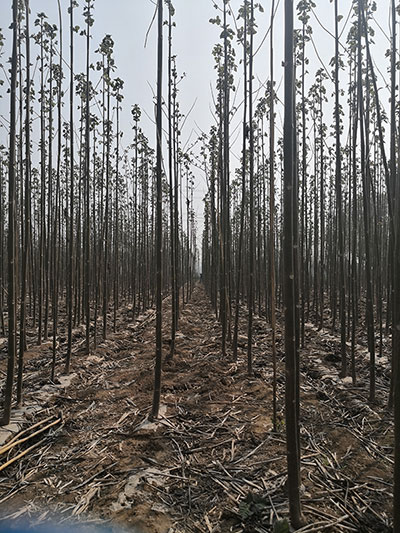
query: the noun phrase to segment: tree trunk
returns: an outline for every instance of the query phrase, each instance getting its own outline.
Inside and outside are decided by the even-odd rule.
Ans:
[[[8,293],[7,297],[8,309],[8,349],[7,370],[4,400],[4,409],[2,418],[0,422],[1,426],[9,424],[11,415],[16,352],[16,270],[15,266],[16,258],[16,151],[16,97],[17,75],[17,45],[18,23],[18,0],[13,0],[13,19],[12,28],[13,32],[11,64],[10,97],[10,121],[9,144],[8,206],[8,238],[7,242],[8,258]]]
[[[158,36],[157,59],[157,92],[156,125],[156,231],[156,332],[155,374],[154,381],[154,391],[151,418],[156,419],[159,413],[161,389],[162,337],[162,71],[163,49],[163,0],[158,0]]]
[[[295,253],[294,246],[297,239],[293,230],[297,225],[294,219],[296,213],[297,195],[294,164],[296,160],[296,138],[294,134],[294,65],[293,14],[293,0],[285,0],[285,84],[284,147],[284,177],[283,206],[284,210],[283,233],[283,278],[285,321],[285,352],[286,386],[285,390],[287,455],[288,469],[288,488],[290,517],[293,527],[297,529],[302,526],[303,522],[300,499],[300,444],[298,440],[298,433],[299,421],[297,417],[298,384],[296,379],[297,371],[296,326],[295,293],[297,269],[295,263]]]

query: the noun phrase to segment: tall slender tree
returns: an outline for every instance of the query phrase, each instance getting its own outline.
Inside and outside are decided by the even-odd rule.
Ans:
[[[177,262],[175,258],[177,254],[177,244],[176,240],[177,234],[175,230],[175,206],[177,199],[174,193],[174,184],[177,180],[175,173],[175,164],[174,160],[175,150],[175,128],[173,128],[174,114],[173,106],[174,94],[173,69],[172,38],[172,31],[173,25],[172,18],[174,14],[174,8],[171,1],[167,0],[168,10],[168,156],[170,219],[170,259],[172,304],[171,317],[171,341],[169,358],[173,357],[175,349],[175,342],[178,316],[177,301],[176,295],[179,290],[177,283]]]
[[[19,354],[17,384],[17,403],[21,406],[22,400],[24,354],[26,347],[26,320],[27,308],[28,260],[30,249],[30,242],[31,222],[30,218],[31,208],[31,142],[30,138],[31,126],[31,120],[30,116],[31,108],[31,85],[30,62],[30,36],[29,21],[30,15],[29,0],[25,0],[25,43],[26,69],[25,102],[25,173],[24,196],[24,204],[23,208],[24,212],[24,220],[23,236],[24,234],[21,273],[21,288],[20,321]]]
[[[156,217],[156,238],[155,245],[156,267],[156,338],[155,371],[153,401],[151,417],[154,419],[158,417],[160,404],[161,387],[162,343],[162,223],[163,225],[162,216],[162,76],[163,54],[163,0],[158,0],[158,35],[157,58],[157,91],[156,114]]]
[[[243,262],[243,249],[246,195],[247,156],[247,114],[248,100],[247,96],[248,86],[248,17],[248,2],[245,0],[241,9],[243,18],[243,32],[237,36],[242,37],[243,45],[243,73],[244,81],[243,85],[244,91],[243,105],[242,144],[242,157],[241,180],[241,196],[240,215],[239,238],[237,248],[236,273],[235,288],[236,293],[235,298],[235,307],[234,330],[233,341],[232,345],[233,351],[233,358],[235,362],[238,357],[239,311],[240,313],[240,283],[242,274]]]
[[[16,108],[17,98],[16,94],[18,61],[17,54],[18,26],[18,0],[13,0],[12,9],[12,44],[11,67],[10,92],[10,115],[9,148],[8,187],[8,237],[7,242],[8,264],[8,293],[7,297],[8,317],[8,349],[7,370],[4,401],[4,409],[2,417],[0,421],[0,425],[6,425],[10,422],[13,392],[16,350],[16,277],[17,273],[16,268]]]
[[[274,79],[274,30],[275,8],[275,0],[272,0],[270,24],[270,112],[269,143],[269,167],[270,189],[269,219],[270,271],[270,294],[271,316],[271,340],[272,354],[273,376],[273,424],[274,430],[276,430],[277,420],[277,374],[276,339],[276,291],[275,268],[275,102]]]
[[[74,161],[74,30],[75,32],[73,11],[77,4],[75,0],[70,0],[69,10],[70,20],[70,66],[69,95],[69,140],[70,144],[69,189],[69,216],[68,239],[69,240],[68,253],[67,301],[68,317],[67,349],[65,365],[65,372],[68,374],[70,370],[72,346],[73,305],[73,285],[74,279],[73,275],[74,253],[74,188],[75,184],[74,175],[75,166]]]
[[[254,304],[254,257],[255,253],[254,246],[255,220],[254,222],[254,160],[255,156],[254,141],[253,112],[253,55],[255,26],[254,13],[254,0],[250,1],[250,10],[249,31],[250,35],[249,40],[249,78],[248,82],[249,114],[249,203],[249,272],[248,295],[248,334],[247,357],[247,369],[249,376],[252,372],[253,361],[252,350],[253,320]]]
[[[90,286],[91,282],[90,261],[90,95],[90,29],[93,24],[92,10],[93,8],[92,0],[86,0],[86,5],[84,11],[86,26],[85,32],[86,42],[86,68],[85,91],[85,102],[86,106],[85,113],[85,151],[84,160],[85,164],[84,189],[84,280],[84,293],[85,335],[85,347],[86,353],[90,353]]]
[[[345,273],[344,264],[345,260],[344,239],[343,209],[342,196],[342,177],[341,158],[342,160],[340,135],[341,133],[340,108],[339,71],[339,64],[340,60],[339,53],[339,33],[338,26],[339,22],[338,9],[338,0],[335,0],[334,6],[335,18],[335,132],[336,164],[335,183],[336,191],[336,207],[338,235],[339,259],[339,310],[341,334],[341,359],[342,363],[341,374],[344,378],[347,374],[346,334],[346,316],[345,293]],[[324,313],[322,308],[321,313]]]
[[[295,161],[296,163],[296,137],[294,133],[294,39],[293,0],[285,0],[285,75],[284,98],[285,107],[284,122],[284,160],[283,205],[284,212],[283,227],[283,285],[285,324],[285,359],[286,377],[285,400],[287,456],[288,468],[288,486],[290,517],[293,527],[298,528],[302,526],[303,522],[300,499],[300,453],[298,409],[299,384],[297,379],[296,314],[296,287],[297,267],[295,263],[295,246],[297,239],[294,230],[297,226],[295,219],[297,212],[297,195]]]

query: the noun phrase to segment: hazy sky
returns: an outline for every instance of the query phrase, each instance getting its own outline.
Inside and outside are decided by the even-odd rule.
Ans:
[[[115,75],[125,80],[122,122],[124,133],[123,142],[125,146],[130,142],[131,120],[130,108],[137,102],[144,111],[142,115],[142,126],[154,147],[155,141],[155,129],[151,120],[154,116],[152,89],[155,85],[156,73],[156,24],[151,28],[146,48],[144,48],[145,36],[153,16],[155,7],[153,0],[95,0],[92,53],[106,34],[111,34],[115,42],[115,61],[117,68]],[[179,98],[182,112],[186,114],[196,101],[183,132],[183,142],[193,142],[201,130],[208,131],[213,121],[211,87],[215,85],[215,72],[213,66],[212,47],[219,40],[220,29],[208,22],[216,13],[213,0],[172,0],[176,9],[174,45],[179,73],[186,72],[186,77],[180,84]],[[310,21],[314,30],[313,38],[317,54],[312,43],[308,45],[310,80],[312,84],[314,72],[321,67],[320,59],[328,66],[334,51],[334,41],[312,15]],[[275,23],[275,49],[276,79],[278,84],[283,78],[283,13],[284,1],[280,0]],[[9,55],[11,8],[11,0],[0,0],[0,22],[6,41],[1,60],[5,65]],[[255,89],[267,80],[269,69],[268,38],[258,52],[255,62]],[[31,28],[38,12],[45,12],[50,22],[58,24],[57,0],[30,0],[32,14]],[[385,76],[388,63],[384,54],[389,45],[381,30],[375,24],[377,44],[374,49],[374,60]],[[271,0],[260,0],[265,13],[257,13],[258,33],[255,39],[255,48],[259,45],[268,30],[271,5]],[[333,32],[333,4],[326,0],[316,0],[316,13],[321,23],[329,31]],[[376,18],[384,31],[389,35],[389,0],[379,0]],[[202,217],[201,200],[205,191],[205,183],[201,172],[196,171],[196,208],[200,224]],[[75,41],[76,53],[76,72],[84,70],[84,38],[77,36]],[[64,55],[67,62],[69,57],[67,8],[70,0],[61,0],[64,17]],[[5,84],[0,90],[3,96],[0,100],[0,115],[8,119],[9,107]],[[350,0],[339,0],[339,11],[344,16],[339,26],[344,27],[351,4]],[[76,24],[82,26],[82,0],[78,0],[79,6],[75,11]],[[237,84],[239,91],[236,103],[241,103],[241,66],[239,65]],[[0,143],[7,144],[6,130],[3,126],[0,130]],[[243,0],[231,0],[232,9],[235,13]],[[385,90],[380,92],[382,101],[386,106],[389,94]],[[32,63],[38,52],[37,46],[32,44]],[[240,119],[240,111],[236,116],[232,127],[234,128]],[[328,85],[327,94],[329,98],[334,88]],[[341,39],[344,45],[347,32],[346,28]],[[281,108],[278,120],[278,128],[283,112]],[[237,53],[239,59],[242,53],[239,47]],[[240,153],[233,154],[233,162]],[[67,117],[67,107],[63,113]],[[347,84],[347,75],[343,82]],[[97,60],[93,54],[92,61]],[[378,84],[383,85],[381,78]],[[4,71],[0,76],[4,79]]]

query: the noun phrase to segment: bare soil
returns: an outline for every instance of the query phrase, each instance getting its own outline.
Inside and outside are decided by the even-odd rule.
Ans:
[[[118,329],[89,356],[83,354],[82,331],[77,329],[70,384],[47,388],[50,369],[50,344],[29,350],[25,388],[25,405],[40,403],[40,409],[25,423],[26,428],[47,417],[62,415],[62,422],[2,455],[2,463],[36,443],[37,447],[0,473],[0,532],[5,523],[33,525],[51,520],[57,523],[78,523],[89,530],[92,524],[108,524],[112,530],[126,530],[138,533],[231,532],[270,532],[275,522],[288,516],[284,407],[284,370],[282,331],[278,330],[278,425],[276,433],[272,427],[272,368],[269,324],[261,316],[255,319],[254,375],[246,374],[246,323],[243,315],[238,363],[221,357],[220,328],[202,286],[196,285],[191,299],[182,310],[174,360],[164,364],[161,415],[155,423],[147,420],[151,409],[154,356],[154,314],[151,310],[134,322],[129,307],[119,311]],[[368,361],[361,343],[357,352],[358,381],[355,387],[349,378],[340,379],[340,339],[327,330],[318,330],[308,323],[306,330],[306,345],[301,354],[302,502],[307,525],[302,531],[391,532],[392,477],[393,473],[393,420],[386,408],[389,383],[387,355],[377,362],[377,403],[368,404]],[[164,353],[169,349],[169,298],[164,303]],[[58,368],[60,376],[63,366],[61,345]]]

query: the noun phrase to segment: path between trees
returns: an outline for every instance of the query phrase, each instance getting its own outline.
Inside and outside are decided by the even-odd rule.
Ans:
[[[121,314],[118,330],[90,356],[74,355],[72,372],[75,376],[70,385],[49,396],[35,418],[61,414],[64,422],[38,438],[38,447],[3,472],[0,481],[0,517],[14,521],[77,520],[88,527],[98,519],[142,533],[272,531],[272,523],[287,514],[284,412],[284,374],[281,334],[277,342],[279,360],[279,421],[277,434],[272,431],[272,372],[269,329],[263,318],[255,317],[255,371],[253,377],[246,376],[245,337],[241,337],[241,349],[239,363],[221,360],[220,328],[202,287],[197,285],[181,316],[174,361],[164,364],[161,418],[154,424],[147,419],[151,407],[154,351],[154,322],[151,310],[133,325],[128,310]],[[304,511],[310,525],[305,531],[389,531],[392,469],[392,425],[382,403],[371,408],[364,402],[362,379],[359,388],[337,378],[337,346],[334,338],[308,327],[307,332],[307,349],[302,352],[302,470]],[[45,381],[46,368],[38,367],[34,380],[28,380],[27,403],[34,399]],[[169,298],[165,302],[164,354],[168,353]]]

